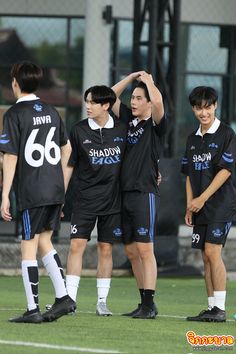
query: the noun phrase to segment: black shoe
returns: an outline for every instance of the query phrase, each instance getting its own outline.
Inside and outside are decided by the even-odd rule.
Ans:
[[[122,314],[122,316],[125,316],[132,317],[139,312],[141,305],[142,304],[138,304],[138,307],[132,311],[127,313]]]
[[[209,311],[206,315],[205,313],[204,320],[206,322],[226,322],[226,313],[225,311],[218,308],[219,307],[214,306],[211,311]]]
[[[56,320],[64,315],[68,315],[67,314],[75,311],[76,309],[76,304],[68,295],[61,300],[56,300],[52,307],[42,315],[44,323],[45,322],[51,322]]]
[[[189,316],[185,319],[188,321],[201,321],[199,322],[203,321],[204,323],[205,319],[205,316],[208,315],[209,312],[210,314],[211,310],[202,310],[198,315],[194,316]]]
[[[134,310],[128,313],[125,313],[121,315],[123,316],[127,316],[132,317],[138,313],[140,309],[141,305],[142,304],[138,304],[138,307]],[[158,311],[156,306],[155,303],[153,303],[152,308],[155,312],[156,316],[158,313]]]
[[[23,315],[13,318],[11,318],[10,317],[9,322],[22,323],[30,323],[37,324],[43,322],[43,318],[39,310],[38,309],[36,310],[30,310],[32,311],[27,310]]]
[[[186,320],[188,321],[192,321],[209,322],[225,322],[226,320],[226,315],[225,311],[222,310],[215,306],[210,310],[204,310],[199,313],[199,315],[192,317],[187,317]]]
[[[154,306],[151,308],[150,308],[147,306],[142,304],[140,307],[139,311],[134,315],[133,314],[132,318],[139,319],[155,319],[156,317],[156,309],[155,311]]]

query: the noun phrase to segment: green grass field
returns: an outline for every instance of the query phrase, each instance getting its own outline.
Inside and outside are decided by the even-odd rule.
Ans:
[[[0,303],[0,354],[15,354],[22,353],[26,354],[85,353],[122,353],[145,354],[156,354],[195,353],[200,351],[187,344],[186,332],[192,330],[198,335],[230,335],[236,337],[236,323],[233,319],[233,315],[236,310],[236,282],[228,282],[227,309],[227,322],[222,324],[212,323],[192,323],[185,321],[185,316],[196,314],[206,306],[206,299],[203,278],[162,278],[158,279],[157,298],[157,303],[159,311],[159,315],[156,320],[139,320],[120,316],[121,313],[131,310],[137,305],[139,299],[134,279],[129,277],[113,278],[108,301],[109,308],[113,311],[113,317],[99,317],[95,315],[96,299],[96,280],[92,278],[82,278],[77,302],[78,308],[76,315],[63,317],[56,322],[37,324],[39,325],[9,323],[7,318],[23,313],[25,309],[25,299],[21,277],[0,277],[1,298]],[[54,295],[51,284],[47,277],[42,277],[40,281],[40,303],[42,311],[47,303],[52,303]],[[230,348],[221,346],[213,348],[216,353]],[[231,348],[231,352],[236,352],[236,346]],[[201,347],[202,352],[211,348]]]

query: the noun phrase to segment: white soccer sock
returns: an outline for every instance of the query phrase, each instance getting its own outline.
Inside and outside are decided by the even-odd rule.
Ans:
[[[36,309],[38,306],[38,286],[39,282],[38,269],[38,265],[37,260],[22,260],[21,267],[22,265],[22,274],[23,282],[27,300],[27,307],[29,311],[32,310]]]
[[[109,292],[111,280],[111,278],[97,278],[97,287],[98,303],[103,302],[107,303],[106,302],[106,300]]]
[[[215,303],[213,302],[215,301],[214,296],[210,296],[212,297],[208,297],[208,310],[211,310],[214,306]]]
[[[80,280],[80,276],[72,275],[66,275],[66,286],[68,294],[76,303],[77,296],[77,292],[79,287]]]
[[[42,259],[42,261],[44,265],[53,284],[56,298],[60,298],[67,295],[67,292],[65,284],[64,276],[64,272],[58,255],[55,249],[53,249],[53,250],[46,254]]]
[[[214,291],[214,306],[217,306],[219,309],[224,310],[225,310],[226,293],[226,291]]]

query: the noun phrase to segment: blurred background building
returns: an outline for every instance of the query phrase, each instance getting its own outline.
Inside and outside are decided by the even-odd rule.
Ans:
[[[215,87],[219,94],[219,107],[216,114],[235,129],[236,123],[236,0],[230,0],[55,0],[0,0],[0,128],[1,130],[2,114],[6,108],[14,102],[9,74],[11,66],[14,62],[21,60],[32,60],[44,67],[45,75],[38,94],[43,100],[58,107],[66,123],[68,132],[77,120],[85,118],[83,108],[83,93],[86,88],[95,84],[103,84],[112,85],[131,72],[142,69],[149,71],[163,94],[165,105],[169,118],[169,124],[166,143],[161,164],[163,179],[161,186],[162,202],[159,225],[160,234],[166,237],[171,237],[173,248],[177,250],[177,244],[173,241],[178,232],[179,224],[183,223],[183,217],[185,210],[184,183],[180,174],[180,158],[183,153],[187,135],[196,127],[196,122],[188,102],[188,95],[192,88],[199,85],[207,85]],[[175,256],[171,252],[168,257],[173,260]],[[68,222],[70,212],[65,214]]]

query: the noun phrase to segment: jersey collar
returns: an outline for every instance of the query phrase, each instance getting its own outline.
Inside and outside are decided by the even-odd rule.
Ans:
[[[132,122],[133,126],[135,127],[142,121],[146,121],[151,118],[149,117],[144,119],[140,119],[137,117],[133,119]]]
[[[101,127],[97,124],[95,120],[91,118],[88,118],[88,123],[90,128],[93,130],[101,129]],[[109,129],[114,127],[114,120],[109,114],[108,120],[105,125],[104,128]]]
[[[220,124],[220,120],[217,118],[216,117],[213,123],[206,133],[209,134],[214,134],[217,130],[218,129]],[[203,136],[201,132],[201,127],[200,125],[196,133],[194,134],[196,135]]]
[[[15,102],[17,103],[26,101],[30,101],[35,100],[40,98],[38,97],[34,94],[30,94],[25,96],[24,96],[20,98]]]

